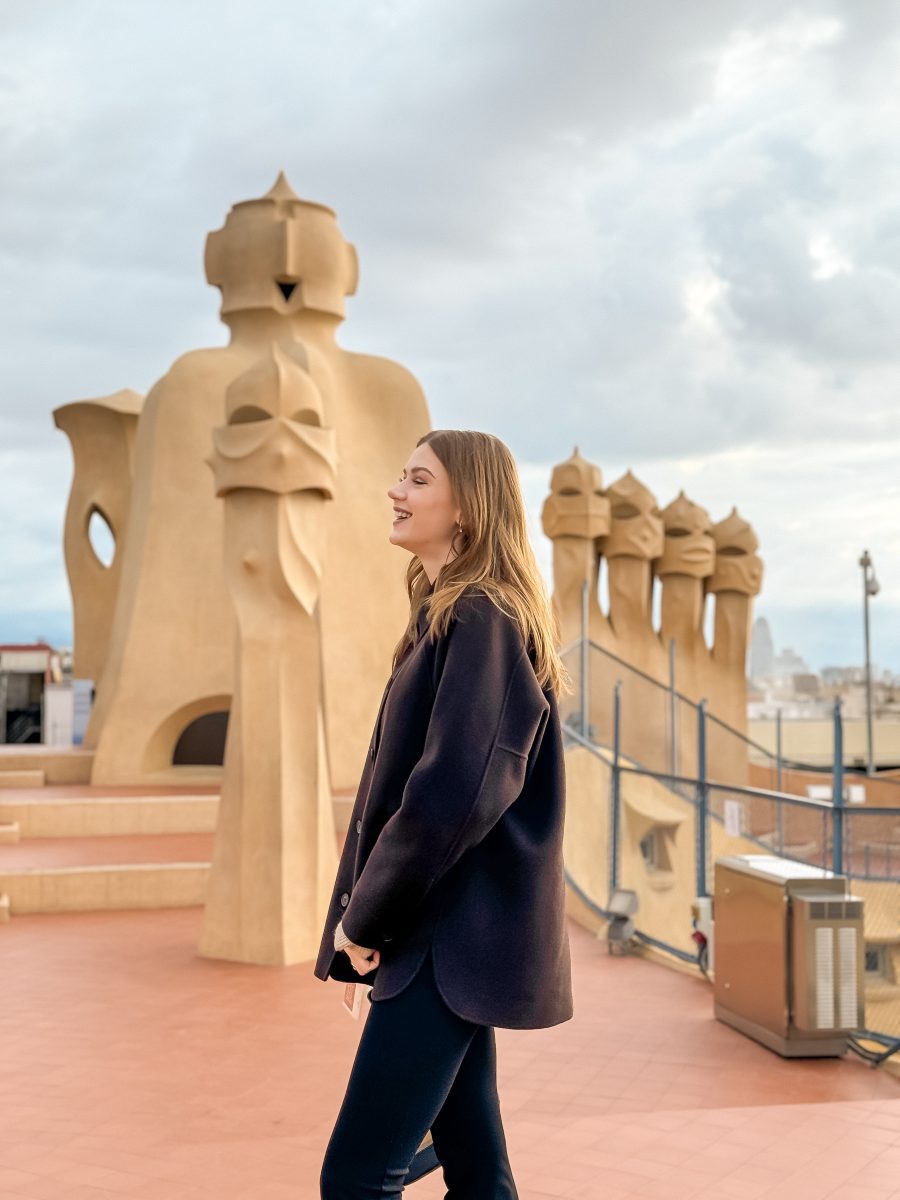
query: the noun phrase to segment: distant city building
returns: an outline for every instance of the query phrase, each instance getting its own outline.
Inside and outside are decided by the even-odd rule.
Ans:
[[[789,680],[796,675],[807,675],[811,674],[810,668],[804,659],[794,651],[792,647],[787,647],[775,656],[774,667],[772,674],[774,678],[781,680]]]
[[[749,654],[750,668],[747,695],[747,715],[750,720],[773,720],[777,715],[786,720],[831,720],[835,698],[840,698],[842,716],[847,721],[862,721],[866,715],[865,668],[861,665],[828,665],[819,672],[812,671],[802,657],[790,646],[776,653],[770,627],[766,618],[758,617],[753,624]],[[893,672],[872,665],[872,710],[876,720],[892,722],[900,719],[900,677]]]
[[[27,644],[0,644],[0,743],[12,742],[17,743],[40,742],[42,731],[42,703],[45,686],[62,680],[63,676],[59,653],[45,641]]]
[[[850,666],[846,667],[828,666],[822,669],[821,678],[824,685],[832,687],[838,687],[857,684],[865,684],[865,670],[863,666]]]
[[[818,675],[813,673],[801,673],[792,675],[791,680],[794,692],[799,697],[801,696],[818,697],[820,693],[820,680]]]
[[[749,674],[751,679],[760,680],[773,677],[775,668],[775,655],[774,644],[769,624],[766,618],[758,617],[753,624],[751,636],[750,655],[750,669]]]

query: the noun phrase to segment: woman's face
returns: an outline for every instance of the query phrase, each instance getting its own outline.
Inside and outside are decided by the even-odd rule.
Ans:
[[[400,478],[387,492],[395,511],[389,540],[416,555],[425,562],[442,563],[446,558],[459,516],[459,510],[454,500],[447,472],[428,444],[424,443],[415,448],[404,468]],[[400,510],[411,514],[404,517]]]

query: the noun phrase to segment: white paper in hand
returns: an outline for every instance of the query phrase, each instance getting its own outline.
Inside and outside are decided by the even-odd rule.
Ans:
[[[355,983],[348,983],[345,986],[342,1002],[344,1006],[353,1018],[358,1020],[361,1012],[363,998],[366,992],[371,990],[371,985],[366,985]]]

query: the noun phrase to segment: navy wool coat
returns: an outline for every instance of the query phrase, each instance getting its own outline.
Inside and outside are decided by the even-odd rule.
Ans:
[[[543,1028],[573,1017],[570,957],[564,905],[563,840],[565,785],[562,738],[555,695],[540,686],[516,621],[471,584],[460,597],[447,632],[431,643],[424,612],[419,614],[416,642],[406,649],[384,691],[343,847],[314,972],[318,978],[372,984],[371,1001],[398,995],[411,981],[431,945],[436,983],[447,1005],[461,1017],[479,1024],[513,1028]],[[358,975],[344,951],[334,952],[332,935],[339,920],[353,943],[381,952],[379,967]]]

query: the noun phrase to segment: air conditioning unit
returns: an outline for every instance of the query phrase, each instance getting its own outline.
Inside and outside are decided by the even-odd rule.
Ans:
[[[864,1027],[864,953],[863,900],[847,893],[847,880],[827,870],[773,856],[739,855],[719,859],[715,865],[714,906],[716,943],[715,1016],[786,1057],[844,1055],[849,1032]]]

